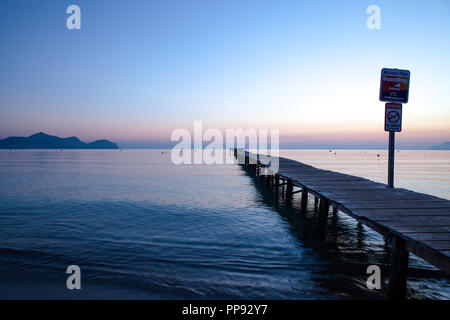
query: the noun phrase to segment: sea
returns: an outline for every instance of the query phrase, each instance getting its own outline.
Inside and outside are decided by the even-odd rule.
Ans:
[[[386,299],[390,247],[380,235],[341,212],[329,216],[326,237],[318,237],[313,231],[316,217],[312,198],[306,216],[299,216],[299,202],[296,195],[292,204],[286,204],[275,191],[251,177],[238,165],[174,165],[171,160],[170,150],[0,150],[0,299]],[[400,150],[395,152],[395,186],[450,199],[450,151]],[[281,155],[318,167],[364,177],[379,182],[387,182],[387,152],[382,150],[280,150]],[[409,260],[408,299],[450,299],[450,278],[426,262],[411,254]],[[366,288],[369,265],[378,265],[381,271],[382,289],[376,290]],[[67,281],[71,275],[66,269],[73,265],[79,266],[81,289],[68,290]]]

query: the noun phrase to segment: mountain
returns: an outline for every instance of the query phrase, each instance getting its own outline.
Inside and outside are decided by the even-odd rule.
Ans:
[[[120,149],[117,145],[107,140],[99,140],[89,143],[85,143],[81,141],[76,137],[60,138],[60,137],[48,135],[42,132],[26,137],[9,137],[0,141],[0,149]]]
[[[111,142],[107,140],[98,140],[88,144],[88,147],[91,149],[118,149],[118,146],[114,143]]]
[[[450,142],[444,142],[443,144],[429,148],[432,150],[450,150]]]

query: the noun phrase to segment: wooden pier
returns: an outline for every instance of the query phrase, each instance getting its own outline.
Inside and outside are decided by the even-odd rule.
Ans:
[[[234,154],[241,164],[247,168],[249,172],[277,188],[284,184],[285,200],[290,202],[296,193],[301,195],[301,203],[300,214],[306,213],[309,196],[313,196],[318,207],[317,222],[317,230],[322,233],[326,231],[326,224],[330,208],[333,213],[341,211],[384,236],[392,244],[388,294],[392,297],[402,297],[406,294],[408,259],[410,252],[432,264],[447,274],[450,274],[450,201],[445,199],[400,188],[390,188],[384,184],[375,182],[364,178],[316,168],[290,159],[279,157],[279,171],[273,172],[265,161],[260,156],[235,147]],[[294,192],[294,187],[301,188]]]

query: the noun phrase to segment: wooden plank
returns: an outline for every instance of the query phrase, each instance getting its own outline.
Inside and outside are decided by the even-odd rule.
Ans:
[[[353,213],[363,216],[376,216],[395,215],[399,215],[414,216],[418,215],[421,216],[444,215],[450,215],[450,211],[446,208],[431,208],[419,209],[409,208],[405,209],[399,208],[385,208],[383,209],[378,208],[374,209],[362,209],[354,210]]]
[[[435,217],[438,218],[446,218],[446,220],[432,220],[428,218],[418,220],[416,219],[393,220],[385,220],[375,221],[372,219],[368,219],[370,220],[386,227],[393,229],[400,227],[426,227],[439,225],[443,226],[448,227],[450,226],[450,220],[446,217]]]
[[[382,221],[399,221],[399,218],[404,218],[408,220],[408,221],[412,220],[416,220],[419,218],[428,219],[436,217],[450,217],[450,215],[446,214],[421,215],[419,214],[414,215],[402,214],[389,214],[381,215],[377,213],[377,214],[370,215],[372,214],[359,215],[352,212],[353,215],[361,219],[369,219],[375,221],[381,222]]]
[[[400,227],[398,227],[394,230],[400,234],[404,234],[408,235],[408,233],[435,233],[450,232],[450,226],[442,226],[438,225],[440,226],[420,226]]]
[[[437,240],[424,240],[420,242],[423,243],[436,250],[443,251],[445,251],[450,250],[450,241],[446,240],[441,240],[443,241]]]
[[[433,201],[428,202],[418,201],[405,201],[400,201],[391,202],[383,201],[374,202],[360,201],[354,201],[347,203],[342,203],[342,205],[352,210],[375,209],[382,209],[380,208],[386,209],[390,208],[395,209],[409,209],[407,208],[416,209],[426,209],[439,208],[446,209],[450,210],[450,203],[441,202]]]
[[[381,197],[381,196],[374,197],[370,199],[358,198],[348,198],[337,196],[333,197],[328,198],[338,200],[344,203],[352,203],[356,204],[365,203],[376,202],[393,203],[397,203],[401,204],[407,202],[418,205],[417,209],[420,209],[424,205],[428,208],[433,208],[432,206],[436,205],[439,206],[434,208],[447,208],[447,211],[449,211],[450,202],[446,201],[438,200],[433,200],[418,198],[414,198],[392,196]],[[400,209],[402,207],[397,207]]]
[[[363,189],[375,192],[375,191],[380,190],[385,190],[387,189],[386,185],[376,183],[372,183],[365,181],[357,181],[353,183],[349,184],[343,184],[335,183],[327,181],[303,181],[294,177],[289,177],[290,179],[295,180],[302,184],[308,185],[317,189],[318,190],[328,191],[339,190],[343,191],[345,190],[349,190],[362,191]]]
[[[400,193],[390,193],[382,191],[378,192],[371,193],[363,192],[353,192],[349,194],[348,192],[336,192],[322,192],[323,195],[332,199],[338,199],[342,201],[375,201],[382,200],[386,201],[399,200],[404,200],[427,201],[446,201],[441,199],[428,198],[422,195],[412,195]]]
[[[411,233],[405,234],[407,237],[413,239],[411,240],[420,241],[428,240],[433,241],[444,241],[442,240],[450,241],[450,233],[443,231],[445,232],[435,233]]]

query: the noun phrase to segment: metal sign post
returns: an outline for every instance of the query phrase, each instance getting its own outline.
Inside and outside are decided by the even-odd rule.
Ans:
[[[388,187],[393,188],[394,184],[394,173],[395,141],[395,132],[401,132],[402,120],[402,104],[396,103],[386,103],[385,110],[385,131],[389,132],[388,160]]]
[[[388,162],[388,187],[393,188],[394,186],[394,163],[395,151],[395,132],[393,131],[389,131],[389,141]]]
[[[388,160],[388,187],[393,188],[394,186],[394,168],[395,146],[395,132],[401,132],[402,126],[402,103],[408,103],[409,94],[410,72],[407,70],[391,69],[383,68],[381,72],[380,95],[380,101],[396,102],[398,103],[386,103],[385,110],[385,131],[389,131]]]

